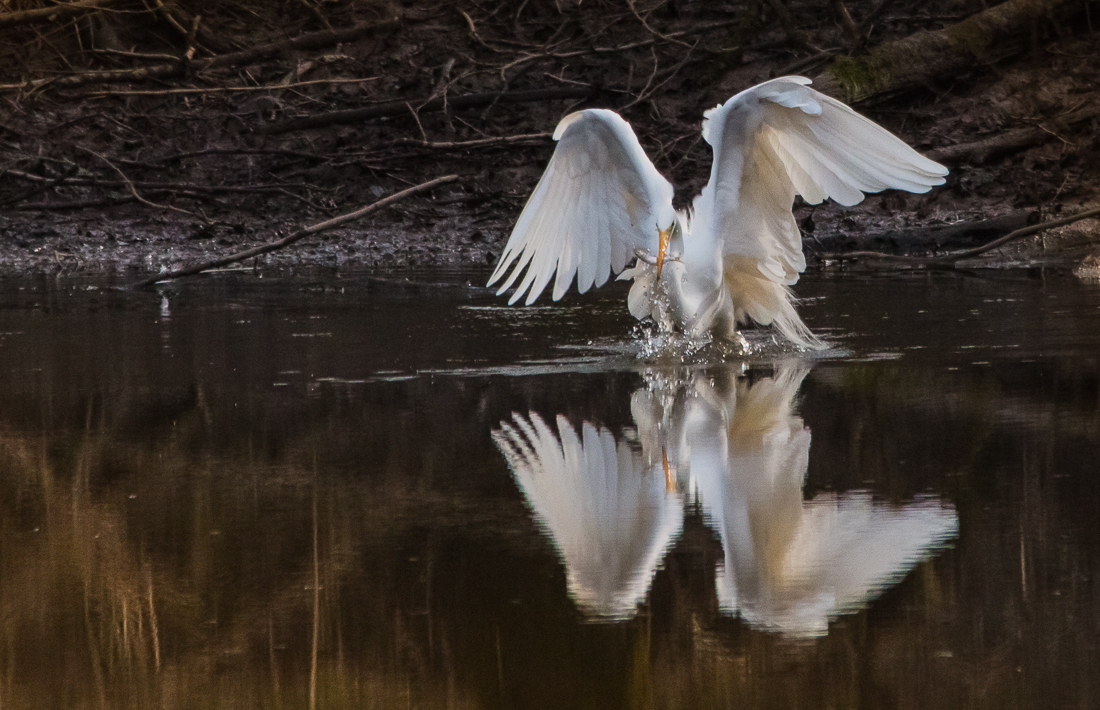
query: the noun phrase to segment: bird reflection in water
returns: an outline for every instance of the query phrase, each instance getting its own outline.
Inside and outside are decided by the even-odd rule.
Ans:
[[[556,416],[556,432],[538,413],[516,414],[492,433],[528,503],[565,563],[570,594],[587,618],[628,619],[643,601],[665,553],[681,532],[687,501],[700,502],[705,520],[722,542],[725,560],[715,575],[722,612],[741,616],[750,626],[794,636],[825,635],[830,619],[862,608],[957,533],[957,515],[951,506],[930,495],[901,506],[874,500],[869,492],[826,493],[804,501],[802,488],[808,465],[812,434],[791,408],[808,369],[801,363],[778,365],[771,377],[746,378],[738,368],[645,372],[646,384],[632,394],[631,411],[635,426],[618,435],[585,421],[579,434],[564,416]]]

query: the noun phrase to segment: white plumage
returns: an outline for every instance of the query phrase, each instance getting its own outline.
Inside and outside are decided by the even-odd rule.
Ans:
[[[831,619],[861,609],[959,531],[957,515],[953,507],[929,495],[902,506],[873,500],[869,492],[823,493],[805,501],[803,484],[809,461],[811,437],[801,418],[792,412],[792,402],[808,370],[781,367],[773,378],[763,378],[753,384],[716,375],[713,384],[700,379],[694,387],[697,396],[685,398],[685,412],[673,418],[683,426],[677,465],[691,471],[691,482],[711,526],[722,542],[725,562],[715,577],[719,604],[723,612],[740,615],[750,626],[802,637],[825,635]]]
[[[575,278],[579,293],[604,284],[613,272],[634,280],[629,301],[630,312],[640,319],[651,317],[667,329],[697,336],[707,333],[732,338],[739,322],[773,326],[796,346],[814,346],[818,342],[798,317],[790,289],[806,266],[799,231],[791,210],[796,194],[811,204],[830,198],[845,206],[857,204],[867,194],[890,188],[922,193],[944,182],[946,168],[922,156],[892,134],[845,105],[808,87],[809,79],[785,76],[750,88],[704,114],[702,135],[715,152],[709,181],[688,213],[673,210],[671,184],[653,167],[628,123],[611,110],[592,109],[570,114],[560,122],[553,136],[559,145],[519,218],[488,284],[504,279],[499,294],[519,283],[509,302],[534,303],[554,276],[553,300],[561,299]],[[635,254],[639,256],[636,266],[623,271]]]
[[[492,436],[508,462],[518,484],[564,561],[570,594],[585,613],[601,618],[628,618],[647,593],[661,559],[683,526],[683,503],[677,492],[668,490],[659,460],[656,464],[606,430],[584,422],[580,437],[563,416],[557,416],[557,436],[538,414],[531,412],[527,418],[514,413],[512,423],[503,422]]]
[[[630,409],[635,425],[618,436],[586,422],[578,433],[563,415],[556,416],[556,431],[537,414],[515,415],[492,433],[529,505],[559,553],[566,570],[569,592],[583,613],[598,619],[629,619],[646,596],[664,556],[683,529],[685,502],[702,508],[705,521],[721,542],[725,558],[714,580],[721,611],[742,617],[750,626],[801,638],[826,634],[831,619],[863,608],[958,533],[958,518],[953,506],[930,495],[903,505],[874,500],[869,492],[822,493],[806,501],[802,492],[810,457],[811,434],[792,406],[808,369],[793,362],[751,383],[732,368],[654,372],[649,385],[633,392]]]

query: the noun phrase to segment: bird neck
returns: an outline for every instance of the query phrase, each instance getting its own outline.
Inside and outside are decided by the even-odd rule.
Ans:
[[[715,238],[715,229],[701,216],[709,213],[697,209],[693,211],[678,211],[677,216],[680,221],[683,237],[681,259],[694,281],[713,282],[716,286],[722,279],[722,240]]]

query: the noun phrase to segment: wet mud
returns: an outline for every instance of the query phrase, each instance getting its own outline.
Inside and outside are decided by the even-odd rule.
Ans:
[[[493,264],[554,147],[548,135],[565,112],[591,106],[615,107],[631,122],[656,165],[677,187],[677,205],[685,207],[709,177],[710,149],[698,135],[702,111],[744,88],[780,74],[820,75],[837,57],[858,56],[868,47],[948,27],[983,9],[985,2],[896,3],[864,28],[864,43],[851,46],[842,21],[816,4],[790,3],[791,17],[781,22],[764,3],[722,5],[696,2],[509,5],[355,2],[269,6],[238,3],[178,3],[173,22],[186,28],[199,15],[196,37],[180,37],[165,13],[90,14],[0,28],[0,218],[0,272],[152,274],[254,247],[443,174],[458,174],[459,180],[351,225],[242,264],[240,268],[486,266]],[[873,98],[855,107],[952,169],[946,184],[926,195],[874,194],[856,208],[795,203],[810,265],[822,266],[821,253],[868,249],[933,254],[983,243],[1020,225],[1063,216],[1098,205],[1097,119],[1078,120],[1096,101],[1093,82],[1100,64],[1086,16],[1054,15],[1031,33],[1025,46],[941,82]],[[1015,243],[980,260],[979,266],[1051,265],[1072,270],[1097,253],[1097,221],[1088,220]],[[253,58],[242,56],[250,47],[324,35],[327,27],[346,34],[345,41],[291,46]],[[1014,147],[967,152],[968,145],[1038,128],[1045,138]],[[192,57],[160,78],[139,80],[134,71],[160,66],[183,51]],[[881,3],[852,0],[844,4],[857,24]],[[83,80],[104,71],[130,72],[118,81]],[[360,111],[360,118],[339,120],[334,111]]]

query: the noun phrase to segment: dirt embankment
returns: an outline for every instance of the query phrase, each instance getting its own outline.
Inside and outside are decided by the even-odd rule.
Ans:
[[[260,263],[383,266],[492,263],[553,148],[549,133],[564,113],[586,106],[613,106],[631,122],[656,165],[678,188],[677,203],[686,204],[708,178],[710,154],[698,131],[703,110],[761,80],[791,72],[814,77],[842,98],[863,97],[856,108],[953,169],[946,185],[927,195],[876,194],[856,208],[796,205],[808,254],[870,248],[929,252],[978,244],[1036,220],[1059,217],[1098,204],[1098,55],[1089,2],[1011,0],[988,9],[982,0],[776,0],[717,3],[700,0],[628,0],[533,2],[300,0],[279,4],[245,0],[96,0],[57,6],[36,1],[0,0],[0,270],[154,272],[254,246],[440,175],[455,173],[460,179],[353,224],[264,257]],[[1002,262],[1050,256],[1072,266],[1096,249],[1097,222],[1089,220],[1015,244],[994,257]],[[1024,21],[997,19],[1026,4],[1042,8]]]

